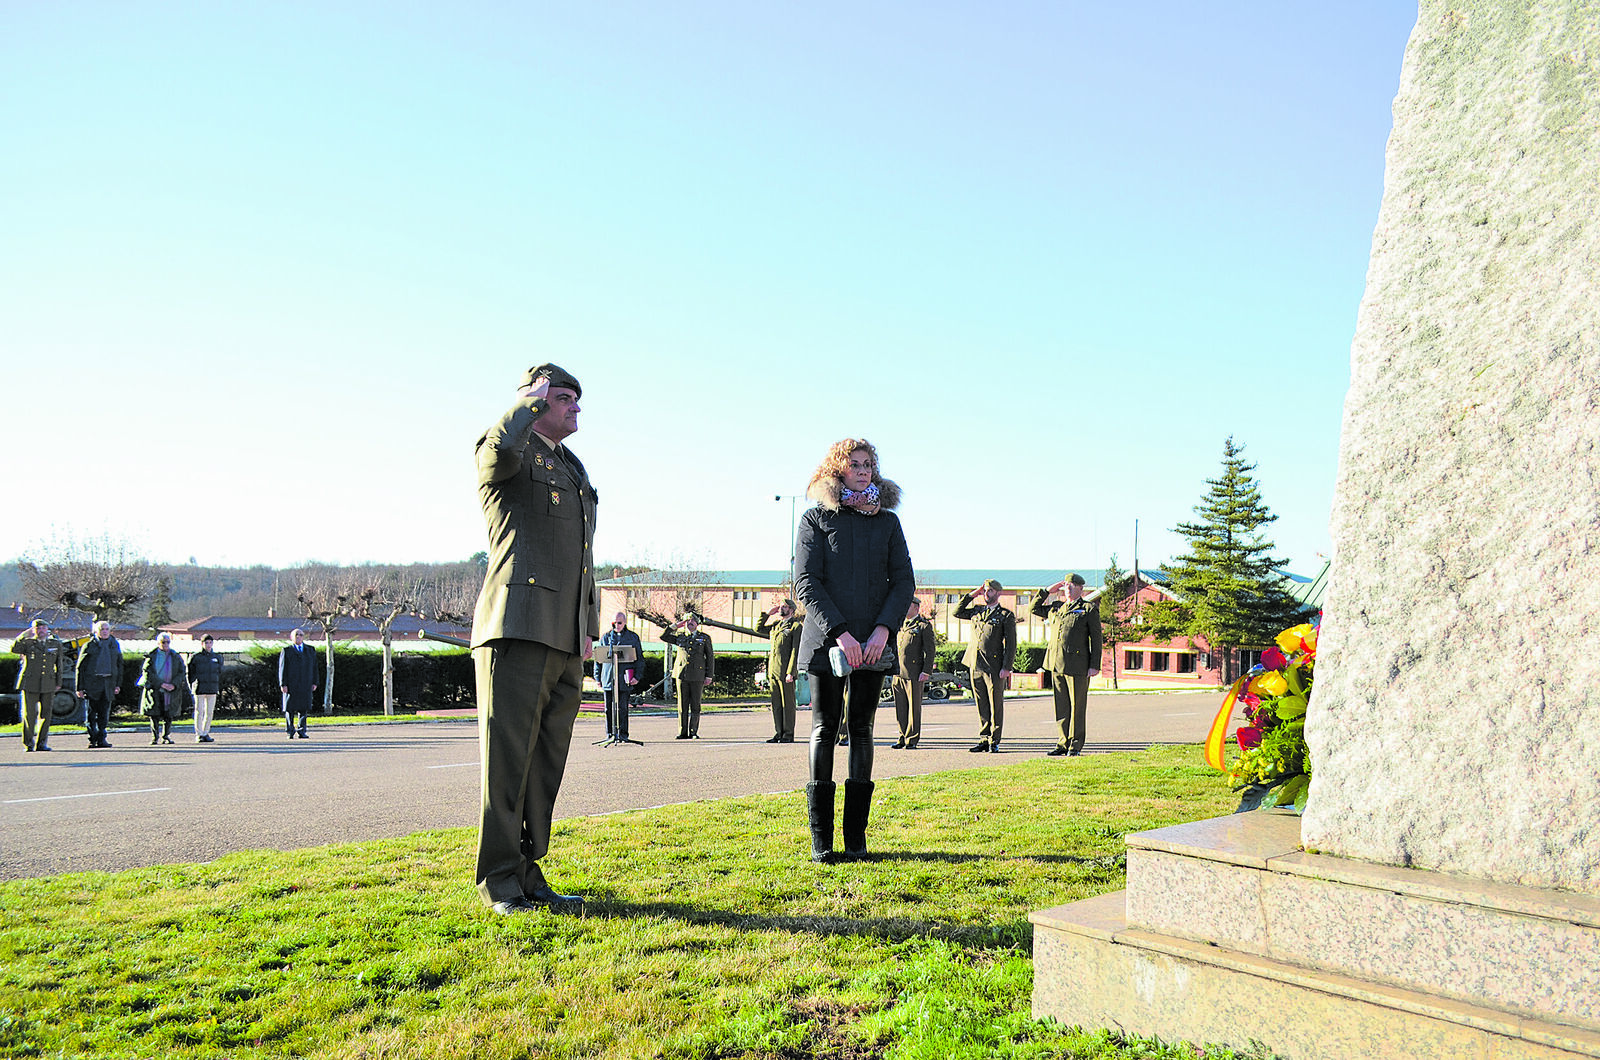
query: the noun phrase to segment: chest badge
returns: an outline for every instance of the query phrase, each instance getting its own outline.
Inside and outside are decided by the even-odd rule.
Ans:
[[[550,495],[551,505],[559,505],[561,502],[561,494],[555,490],[551,490]]]

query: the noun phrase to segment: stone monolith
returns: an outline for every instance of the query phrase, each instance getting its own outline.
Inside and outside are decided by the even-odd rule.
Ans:
[[[1584,0],[1424,3],[1405,57],[1387,156],[1385,188],[1353,350],[1332,526],[1334,550],[1308,734],[1315,772],[1302,835],[1307,850],[1530,886],[1600,894],[1600,239],[1600,8]]]

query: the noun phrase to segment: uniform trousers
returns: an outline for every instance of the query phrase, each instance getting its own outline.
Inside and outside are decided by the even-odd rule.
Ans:
[[[523,898],[542,878],[537,862],[547,851],[555,801],[560,788],[582,694],[583,659],[578,655],[526,640],[498,639],[473,650],[478,696],[482,801],[476,871],[477,889],[486,904]]]
[[[698,734],[704,685],[702,680],[677,679],[678,715],[681,737],[692,737]]]
[[[769,673],[768,682],[775,736],[791,741],[794,735],[796,713],[796,683],[783,679],[783,675],[775,676]]]
[[[196,739],[209,734],[216,704],[217,694],[203,694],[195,693],[194,698],[194,726]]]
[[[920,738],[924,683],[920,678],[906,679],[897,676],[891,680],[900,739],[909,747],[915,747]]]
[[[1000,743],[1003,725],[1003,699],[1007,681],[996,674],[990,674],[974,669],[972,673],[973,692],[980,720],[979,740],[995,747]]]
[[[54,691],[36,691],[24,689],[20,691],[22,703],[23,741],[25,750],[32,751],[41,746],[47,746],[48,736],[52,714]]]
[[[1089,678],[1088,674],[1072,675],[1051,672],[1051,678],[1055,715],[1058,732],[1058,748],[1072,752],[1081,751],[1085,741],[1086,703],[1089,687]]]

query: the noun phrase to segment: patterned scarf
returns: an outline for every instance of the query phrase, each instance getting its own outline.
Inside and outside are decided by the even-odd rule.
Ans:
[[[871,483],[864,490],[854,491],[846,487],[842,487],[842,503],[863,515],[875,515],[879,510],[879,488],[877,484]]]

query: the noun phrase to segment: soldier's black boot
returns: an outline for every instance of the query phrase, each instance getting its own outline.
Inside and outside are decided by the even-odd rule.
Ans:
[[[836,785],[831,782],[810,782],[806,788],[809,820],[812,844],[812,860],[821,863],[831,862],[833,855],[833,819]]]
[[[867,854],[865,835],[868,823],[871,800],[875,785],[872,781],[847,780],[845,782],[842,834],[845,855],[853,857],[861,857]]]

